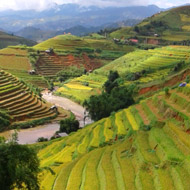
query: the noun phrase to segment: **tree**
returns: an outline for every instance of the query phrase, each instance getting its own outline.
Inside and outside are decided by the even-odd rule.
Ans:
[[[113,89],[112,90],[110,94],[105,92],[98,96],[98,95],[91,96],[88,100],[85,100],[83,105],[84,105],[89,113],[89,114],[91,117],[91,119],[96,121],[101,119],[105,117],[108,117],[111,113],[112,112],[117,111],[120,109],[126,108],[131,105],[134,104],[133,93],[135,86],[131,86],[133,85],[126,87],[117,87]]]
[[[117,71],[110,71],[108,78],[109,79],[105,82],[104,87],[106,92],[109,93],[110,93],[112,89],[119,86],[117,79],[120,77]]]
[[[72,132],[77,131],[79,128],[79,121],[75,119],[75,116],[73,115],[71,115],[71,117],[60,121],[60,132],[64,132],[68,134]]]
[[[31,148],[25,145],[20,145],[13,141],[6,143],[1,138],[0,143],[0,185],[1,189],[6,190],[11,190],[15,189],[15,188],[20,190],[24,189],[33,190],[39,190],[38,180],[37,176],[39,172],[39,161],[36,152]]]

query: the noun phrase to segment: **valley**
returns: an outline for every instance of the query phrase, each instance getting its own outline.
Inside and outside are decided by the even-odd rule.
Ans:
[[[190,84],[190,54],[189,19],[190,5],[165,10],[163,9],[133,26],[120,28],[112,30],[108,28],[97,33],[92,33],[81,37],[70,34],[57,35],[32,46],[18,44],[12,45],[0,50],[0,167],[3,171],[6,162],[1,161],[9,151],[3,151],[12,146],[27,148],[33,152],[39,167],[33,185],[37,185],[35,190],[168,190],[190,190],[190,184]],[[21,183],[16,182],[6,190],[23,189],[30,189],[27,183],[21,179]],[[18,161],[16,170],[19,174],[27,168]],[[0,169],[0,188],[2,183],[3,176]],[[24,161],[26,155],[19,152]],[[97,8],[94,14],[103,11]],[[14,133],[14,129],[18,130],[18,137]],[[85,16],[89,11],[83,10]],[[11,139],[6,142],[3,137]],[[31,160],[27,159],[27,164],[33,159],[31,155]]]

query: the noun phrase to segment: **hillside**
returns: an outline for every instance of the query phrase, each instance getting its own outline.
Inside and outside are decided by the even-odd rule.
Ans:
[[[83,66],[87,71],[96,69],[113,60],[127,53],[135,50],[135,47],[126,45],[119,45],[115,44],[112,40],[108,40],[102,36],[97,34],[93,34],[89,36],[83,37],[79,37],[67,34],[68,35],[60,35],[40,43],[33,47],[36,51],[40,51],[39,57],[38,61],[36,65],[36,69],[38,73],[44,76],[55,76],[58,71],[62,70],[66,67],[75,65],[75,66],[79,67]],[[54,53],[50,54],[43,52],[48,49],[53,48]]]
[[[25,38],[12,35],[0,31],[0,38],[1,42],[0,45],[0,49],[5,48],[8,46],[13,45],[23,45],[32,46],[36,44],[36,42],[26,39]]]
[[[17,126],[26,127],[31,126],[42,123],[46,121],[46,122],[56,117],[57,115],[56,113],[51,110],[50,111],[50,106],[43,102],[42,101],[38,94],[37,90],[33,88],[29,85],[27,86],[24,82],[20,80],[8,73],[3,71],[4,70],[0,70],[0,109],[7,110],[11,117],[12,117],[11,121],[11,125],[13,126]]]
[[[189,180],[188,180],[190,173],[189,169],[190,165],[189,159],[190,147],[189,124],[190,118],[189,111],[189,102],[190,88],[189,86],[182,88],[178,87],[166,93],[162,92],[142,101],[138,104],[113,114],[109,117],[87,126],[79,131],[64,138],[48,143],[42,145],[38,144],[38,148],[41,148],[38,154],[41,161],[41,166],[51,166],[57,174],[52,176],[49,172],[41,174],[41,188],[48,189],[71,189],[73,190],[81,188],[86,190],[93,187],[93,189],[136,189],[151,190],[159,187],[162,189],[169,189],[173,190],[179,187],[188,190],[190,186]]]
[[[24,46],[13,46],[15,47],[10,47],[0,50],[0,69],[4,70],[12,74],[26,82],[36,86],[36,87],[45,88],[47,87],[47,83],[44,79],[44,78],[38,75],[30,75],[28,72],[33,69],[33,67],[31,63],[30,64],[29,53],[31,50],[28,46],[28,48]]]
[[[120,30],[116,31],[111,34],[112,37],[118,37],[116,38],[123,36],[128,37],[132,37],[136,36],[139,38],[140,42],[151,43],[168,44],[179,43],[185,41],[186,41],[190,40],[189,33],[190,35],[190,6],[182,6],[184,7],[180,7],[172,9],[167,11],[161,12],[143,20],[143,21],[132,28],[124,28]],[[188,41],[184,43],[188,45]],[[154,35],[156,34],[157,36]]]
[[[164,87],[164,84],[171,80],[177,76],[183,76],[183,72],[184,72],[189,68],[190,58],[190,48],[187,46],[169,46],[167,47],[157,48],[153,50],[137,50],[133,52],[127,54],[94,71],[94,72],[88,75],[84,75],[80,77],[71,80],[65,84],[60,84],[62,87],[57,90],[56,94],[69,97],[81,103],[91,95],[96,94],[102,90],[102,86],[105,82],[110,71],[111,70],[119,71],[118,72],[123,80],[123,84],[126,85],[134,83],[139,87],[139,89],[147,87],[146,92],[151,91],[151,87],[155,85],[154,91]],[[166,85],[172,85],[179,81],[184,80],[184,77],[178,77],[173,83],[169,83]],[[84,86],[87,84],[88,82],[88,86]]]

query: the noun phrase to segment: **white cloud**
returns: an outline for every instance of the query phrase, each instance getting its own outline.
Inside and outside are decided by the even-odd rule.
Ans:
[[[0,9],[3,10],[9,9],[20,10],[27,10],[29,9],[42,10],[46,9],[53,5],[53,0],[1,0],[0,5]]]
[[[30,9],[43,10],[51,7],[55,3],[59,4],[74,3],[84,6],[94,5],[103,7],[108,6],[123,6],[142,5],[155,4],[161,7],[165,7],[176,6],[182,4],[188,3],[190,1],[188,0],[156,0],[158,1],[152,0],[1,0],[0,3],[0,10],[10,9],[19,10],[25,10]]]

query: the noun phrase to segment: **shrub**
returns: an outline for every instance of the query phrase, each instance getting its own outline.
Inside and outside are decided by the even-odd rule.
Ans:
[[[0,131],[3,131],[4,129],[9,127],[10,123],[11,116],[10,118],[9,114],[2,110],[0,110]]]
[[[169,93],[169,88],[167,87],[163,90],[165,91],[165,95],[167,95],[168,97]]]
[[[43,137],[39,137],[41,138],[38,138],[37,142],[43,142],[48,141],[48,139]]]
[[[71,117],[60,121],[60,132],[64,132],[68,134],[72,132],[74,132],[78,130],[79,128],[79,121],[75,119],[74,115],[71,115]]]
[[[38,175],[40,170],[39,167],[40,163],[38,159],[37,154],[34,150],[34,149],[30,148],[26,145],[18,145],[15,141],[11,141],[5,144],[2,140],[0,143],[0,179],[1,189],[6,190],[19,189],[23,189],[38,190],[39,188],[38,179]]]
[[[186,79],[186,83],[189,83],[190,81],[190,76],[187,76]]]
[[[84,67],[82,66],[79,68],[75,66],[72,66],[68,67],[61,71],[57,73],[58,80],[61,82],[63,82],[71,78],[73,78],[81,76],[83,73],[84,75]]]

